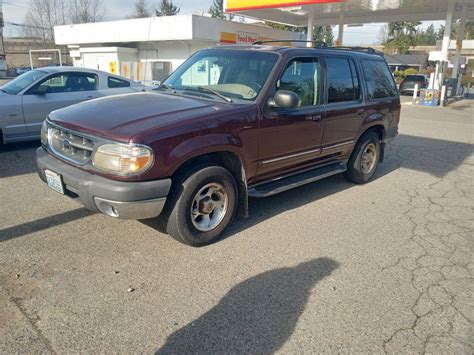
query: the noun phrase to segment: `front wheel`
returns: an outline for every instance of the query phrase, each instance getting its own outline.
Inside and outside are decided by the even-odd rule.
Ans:
[[[168,233],[176,240],[192,246],[202,246],[212,243],[218,239],[223,231],[233,220],[237,207],[237,185],[231,173],[223,167],[213,165],[209,166],[201,166],[177,181],[170,196],[169,216],[166,224]]]
[[[371,131],[362,136],[356,146],[348,162],[347,170],[344,175],[347,180],[359,184],[363,184],[368,182],[372,178],[376,171],[380,158],[381,151],[379,138],[376,132]]]

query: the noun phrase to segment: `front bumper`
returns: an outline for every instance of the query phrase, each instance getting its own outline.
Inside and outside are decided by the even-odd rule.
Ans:
[[[113,217],[125,219],[142,219],[156,217],[161,213],[165,204],[171,185],[171,179],[165,179],[153,181],[137,182],[126,182],[109,179],[92,174],[67,164],[49,154],[43,147],[37,149],[36,159],[37,171],[40,178],[46,183],[45,169],[50,170],[61,175],[66,195],[74,198],[78,198],[85,207],[91,211],[103,213]]]

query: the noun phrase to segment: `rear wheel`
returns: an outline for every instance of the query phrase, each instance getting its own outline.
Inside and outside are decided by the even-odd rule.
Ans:
[[[237,185],[234,178],[230,172],[222,167],[214,165],[204,165],[196,168],[191,172],[178,179],[173,187],[168,204],[169,215],[166,224],[166,230],[175,239],[186,244],[194,246],[202,246],[212,243],[218,239],[223,231],[233,220],[237,207]]]
[[[377,133],[370,131],[361,137],[354,150],[349,160],[347,170],[344,175],[347,180],[358,184],[362,184],[368,182],[372,178],[376,171],[380,158],[381,152],[380,141]]]

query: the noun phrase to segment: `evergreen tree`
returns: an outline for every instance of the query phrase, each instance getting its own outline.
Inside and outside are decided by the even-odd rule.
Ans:
[[[159,7],[155,10],[156,16],[172,16],[176,15],[180,12],[180,8],[173,4],[172,0],[161,0]]]
[[[209,13],[211,14],[211,17],[221,19],[227,19],[231,20],[234,18],[234,14],[226,14],[224,11],[223,0],[213,0],[213,3],[209,9]]]
[[[127,18],[143,18],[150,17],[151,15],[148,4],[147,0],[136,0],[134,7],[134,12]]]
[[[334,35],[332,31],[332,27],[330,25],[326,26],[315,26],[313,30],[313,36],[312,36],[314,41],[323,42],[325,42],[328,46],[332,46],[334,43]]]
[[[225,19],[225,15],[223,7],[223,0],[214,0],[213,3],[209,9],[209,12],[213,18],[224,19]]]

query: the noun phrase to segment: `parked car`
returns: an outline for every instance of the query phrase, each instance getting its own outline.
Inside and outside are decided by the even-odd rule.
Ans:
[[[96,70],[70,67],[47,67],[29,71],[12,80],[0,87],[0,144],[18,141],[36,140],[40,138],[41,125],[51,111],[83,101],[105,96],[117,94],[135,92],[144,90],[144,86],[131,80]]]
[[[415,75],[407,75],[401,82],[399,86],[399,92],[402,94],[408,94],[413,95],[414,89],[416,84],[418,84],[418,90],[427,88],[429,84],[429,79],[426,75],[422,74],[417,74]]]
[[[384,146],[397,135],[400,115],[400,101],[395,82],[383,57],[373,50],[351,50],[340,48],[296,48],[255,45],[251,46],[226,46],[197,52],[165,80],[156,91],[103,98],[71,106],[51,113],[42,128],[42,147],[37,150],[38,175],[55,191],[80,200],[87,208],[113,217],[136,219],[152,218],[160,215],[169,234],[181,242],[195,246],[205,245],[216,240],[237,214],[248,216],[248,197],[265,197],[342,172],[348,180],[360,184],[368,182],[373,176],[384,155]]]

